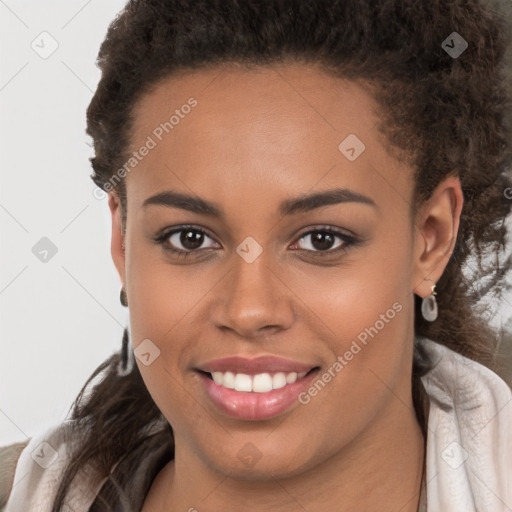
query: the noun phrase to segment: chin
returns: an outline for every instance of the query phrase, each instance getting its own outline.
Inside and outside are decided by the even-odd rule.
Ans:
[[[271,479],[285,479],[299,475],[315,466],[313,458],[301,452],[299,448],[304,443],[296,442],[283,451],[282,442],[279,449],[279,443],[274,443],[274,446],[259,449],[250,439],[249,435],[248,440],[238,449],[232,451],[209,454],[209,449],[205,447],[202,454],[207,458],[204,462],[217,472],[236,480],[249,481],[267,481]]]

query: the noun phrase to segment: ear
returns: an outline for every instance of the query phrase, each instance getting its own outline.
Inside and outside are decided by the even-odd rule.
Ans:
[[[114,264],[119,274],[123,288],[126,284],[125,273],[125,254],[124,239],[122,235],[121,210],[120,202],[118,197],[114,192],[109,192],[108,197],[108,204],[111,212],[112,222],[111,253]]]
[[[455,177],[449,177],[438,185],[430,198],[417,214],[415,226],[413,292],[422,297],[430,295],[432,286],[439,281],[455,247],[463,203],[463,196],[459,179]]]

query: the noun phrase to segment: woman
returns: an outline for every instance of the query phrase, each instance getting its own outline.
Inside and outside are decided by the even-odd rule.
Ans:
[[[94,140],[93,181],[108,193],[112,222],[112,256],[122,283],[121,301],[131,312],[121,351],[100,365],[77,398],[69,420],[29,442],[18,459],[12,491],[5,510],[83,511],[360,510],[498,511],[512,509],[509,475],[512,468],[512,393],[494,365],[498,336],[475,311],[481,279],[492,278],[495,292],[500,290],[503,271],[498,261],[485,258],[505,248],[506,220],[511,208],[510,83],[506,75],[510,20],[497,3],[431,1],[204,1],[131,0],[110,27],[98,57],[103,75],[87,112],[88,132]],[[467,266],[477,257],[478,272],[470,277]]]

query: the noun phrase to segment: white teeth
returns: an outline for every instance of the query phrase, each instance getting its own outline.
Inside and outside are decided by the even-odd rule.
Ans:
[[[273,388],[273,380],[269,373],[264,373],[262,374],[258,374],[253,377],[252,386],[252,390],[259,393],[271,391]]]
[[[287,382],[286,381],[286,374],[281,372],[280,373],[276,373],[273,378],[273,384],[272,382],[273,389],[279,389],[285,386]]]
[[[219,372],[223,378],[222,382],[218,385],[221,385],[229,389],[234,389],[235,387],[235,375],[231,372],[227,372],[223,374],[221,373],[223,372]]]
[[[237,374],[234,381],[234,389],[237,391],[243,391],[248,392],[252,391],[252,380],[250,376],[245,374]]]
[[[291,372],[286,376],[286,380],[288,384],[290,384],[294,383],[297,379],[297,373],[295,372]]]
[[[282,372],[278,372],[272,376],[268,373],[263,373],[255,375],[249,375],[241,373],[235,374],[231,372],[214,372],[211,374],[215,383],[229,389],[234,389],[237,391],[263,393],[282,388],[288,384],[291,384],[304,377],[307,372],[303,372],[299,373],[293,372],[286,373]]]
[[[221,385],[223,381],[223,376],[222,372],[213,372],[212,375],[212,377],[215,383],[219,385]]]

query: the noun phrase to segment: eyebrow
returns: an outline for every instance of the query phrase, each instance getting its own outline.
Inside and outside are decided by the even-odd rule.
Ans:
[[[287,199],[282,202],[279,207],[278,212],[280,216],[289,216],[294,214],[308,212],[321,207],[343,203],[357,203],[371,206],[377,210],[377,206],[373,199],[364,195],[348,189],[338,188],[319,192],[307,195],[302,195],[295,198]],[[147,199],[142,203],[143,208],[152,205],[156,205],[177,208],[189,211],[195,213],[224,219],[224,213],[221,207],[217,204],[201,198],[184,194],[173,190],[169,190],[155,194]]]

